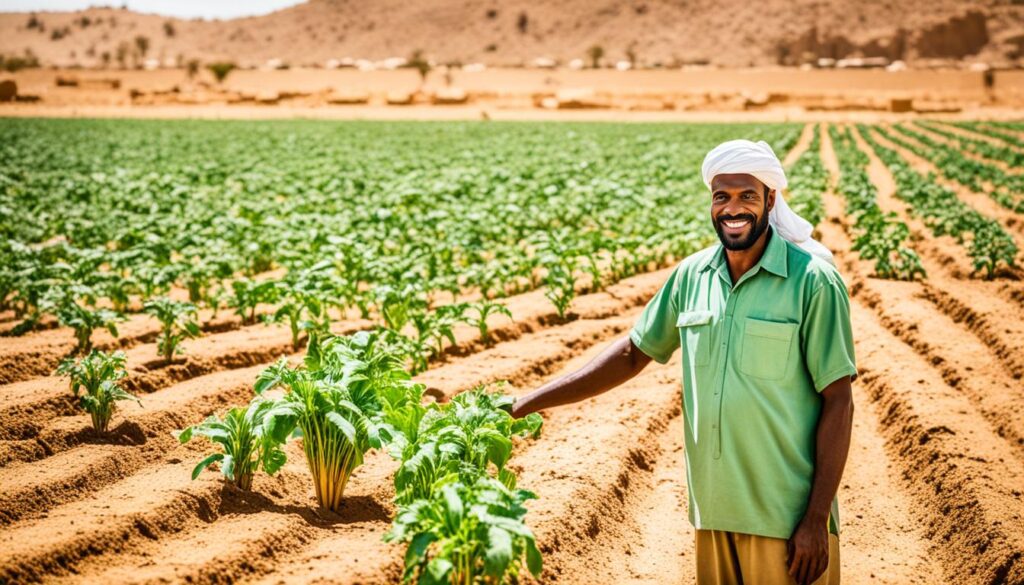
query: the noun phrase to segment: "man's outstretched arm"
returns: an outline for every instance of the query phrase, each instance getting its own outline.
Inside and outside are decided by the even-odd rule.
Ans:
[[[517,400],[513,407],[512,416],[519,417],[548,408],[577,402],[595,396],[611,389],[634,377],[652,360],[634,345],[628,335],[615,341],[604,351],[579,370],[550,382],[526,396]]]

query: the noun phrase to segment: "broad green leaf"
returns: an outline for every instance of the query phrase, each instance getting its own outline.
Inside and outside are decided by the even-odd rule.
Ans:
[[[192,476],[193,480],[197,479],[201,472],[207,467],[214,462],[221,461],[224,457],[224,453],[216,453],[211,455],[210,455],[204,459],[193,469]]]
[[[512,536],[506,531],[499,527],[492,526],[488,528],[488,539],[485,557],[485,569],[487,574],[500,581],[507,570],[509,565],[512,560],[513,550]]]

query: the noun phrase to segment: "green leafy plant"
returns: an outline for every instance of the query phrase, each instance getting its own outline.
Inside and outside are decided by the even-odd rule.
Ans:
[[[194,436],[203,436],[221,447],[221,452],[212,454],[202,460],[192,471],[192,480],[196,479],[204,469],[213,463],[218,462],[223,476],[241,490],[250,490],[255,471],[261,468],[271,476],[285,464],[286,456],[281,446],[285,438],[275,436],[270,432],[274,430],[267,415],[274,406],[273,402],[256,398],[245,408],[231,408],[222,419],[212,415],[202,422],[174,433],[182,444],[187,443]]]
[[[90,414],[94,430],[104,434],[108,429],[109,423],[116,408],[116,402],[122,400],[133,400],[141,404],[138,398],[122,389],[117,383],[128,375],[125,369],[126,358],[123,352],[107,353],[94,351],[78,361],[68,358],[61,362],[56,373],[70,378],[72,392],[79,401],[81,407]]]
[[[545,295],[552,303],[555,307],[559,319],[564,320],[571,304],[576,295],[575,287],[576,279],[572,272],[566,269],[560,264],[553,264],[549,269],[545,282],[546,286]]]
[[[403,582],[424,585],[470,585],[479,583],[500,584],[517,582],[524,565],[535,578],[542,572],[542,559],[533,534],[523,521],[526,513],[525,501],[537,497],[529,491],[509,488],[493,478],[482,476],[469,485],[453,480],[441,486],[427,498],[417,500],[401,507],[391,529],[384,538],[387,542],[408,542]]]
[[[181,342],[185,339],[199,337],[201,333],[199,325],[196,320],[197,314],[197,307],[191,303],[175,301],[166,297],[160,297],[146,301],[143,307],[145,312],[156,317],[161,324],[161,332],[157,340],[159,354],[167,361],[171,361],[178,350]]]
[[[452,345],[456,344],[454,328],[462,319],[467,306],[464,302],[439,306],[432,311],[426,311],[414,314],[412,320],[417,332],[419,342],[430,349],[430,357],[440,356],[444,350],[444,341],[446,340]]]
[[[331,266],[329,262],[321,264],[300,272],[293,278],[288,278],[278,283],[278,291],[276,295],[280,303],[275,312],[267,317],[268,322],[287,322],[291,332],[293,348],[297,350],[301,346],[300,337],[301,333],[314,331],[327,332],[330,327],[330,319],[328,309],[329,299],[332,293],[328,279],[318,277],[321,271]]]
[[[218,83],[222,83],[233,70],[237,68],[236,64],[232,62],[216,62],[207,64],[207,69],[209,69],[216,79]]]
[[[257,309],[262,304],[270,304],[276,301],[279,290],[276,282],[268,280],[262,281],[256,281],[246,278],[240,278],[231,283],[232,294],[228,299],[228,306],[234,309],[236,314],[240,317],[245,324],[255,324],[257,320]]]
[[[480,299],[482,300],[468,304],[466,312],[469,314],[463,317],[467,324],[477,327],[480,334],[481,341],[486,344],[490,342],[488,318],[492,315],[500,314],[512,318],[511,312],[506,305],[489,299]]]
[[[262,395],[274,387],[281,386],[287,390],[282,397],[273,400],[273,406],[265,416],[269,418],[272,436],[280,442],[293,435],[301,438],[308,465],[313,478],[316,495],[321,508],[332,511],[339,509],[347,482],[370,448],[379,448],[391,435],[387,426],[380,423],[379,415],[382,406],[377,394],[391,386],[402,386],[408,376],[392,356],[377,349],[375,344],[377,337],[364,333],[347,338],[334,337],[312,344],[303,368],[290,368],[284,358],[261,373],[255,387],[256,394]]]
[[[124,316],[110,309],[89,307],[77,302],[69,296],[64,296],[57,305],[56,314],[60,324],[72,328],[77,341],[76,352],[83,353],[90,351],[92,347],[91,335],[96,329],[105,328],[114,337],[118,337],[117,323],[124,321]]]
[[[415,439],[403,445],[401,454],[402,464],[395,476],[396,500],[401,503],[408,503],[419,498],[429,497],[438,482],[453,474],[462,480],[471,482],[477,475],[491,473],[506,483],[514,480],[505,472],[505,466],[511,456],[514,437],[537,436],[543,420],[536,413],[516,420],[506,410],[514,400],[510,397],[490,392],[481,386],[457,395],[449,403],[421,415]]]

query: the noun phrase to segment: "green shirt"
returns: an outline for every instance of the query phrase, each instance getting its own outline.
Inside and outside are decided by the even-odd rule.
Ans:
[[[646,307],[629,335],[636,347],[660,363],[666,363],[678,347],[682,347],[682,390],[690,522],[698,529],[711,529],[789,539],[805,512],[813,477],[816,430],[821,408],[820,391],[840,377],[856,375],[848,293],[836,268],[769,231],[769,240],[761,259],[733,286],[721,243],[685,258]],[[838,505],[832,501],[830,530],[838,535]]]

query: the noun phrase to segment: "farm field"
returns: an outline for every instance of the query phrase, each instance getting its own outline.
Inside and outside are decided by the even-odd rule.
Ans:
[[[789,203],[815,224],[850,288],[858,364],[853,444],[840,492],[843,581],[850,583],[1024,583],[1024,289],[1020,250],[1024,243],[1024,123],[914,121],[894,124],[672,124],[119,121],[0,119],[0,329],[0,582],[394,583],[406,572],[407,542],[382,540],[408,509],[410,484],[398,483],[410,458],[369,444],[338,505],[326,510],[305,460],[304,441],[282,441],[276,474],[255,471],[250,492],[224,479],[224,461],[192,478],[193,467],[216,449],[204,438],[183,443],[171,433],[250,402],[280,357],[293,367],[312,354],[324,364],[330,342],[364,336],[413,382],[379,388],[415,387],[438,418],[482,384],[516,396],[585,363],[628,328],[679,260],[715,241],[698,165],[709,148],[729,138],[765,139],[784,157],[790,176]],[[480,470],[456,472],[463,484],[491,477],[534,493],[509,531],[509,570],[543,583],[677,583],[693,581],[693,533],[686,516],[678,357],[666,366],[653,365],[622,387],[576,406],[545,412],[539,434],[504,429],[508,460],[487,449]],[[120,400],[105,432],[96,431],[57,368],[94,350],[125,353],[124,388],[140,400]],[[372,427],[401,431],[386,407],[360,404],[359,443]],[[537,578],[519,531],[525,524],[535,538],[544,566]],[[451,478],[424,496],[451,514]],[[486,531],[487,571],[502,555],[501,537]],[[268,400],[285,400],[267,383]],[[476,492],[455,490],[468,503]]]

